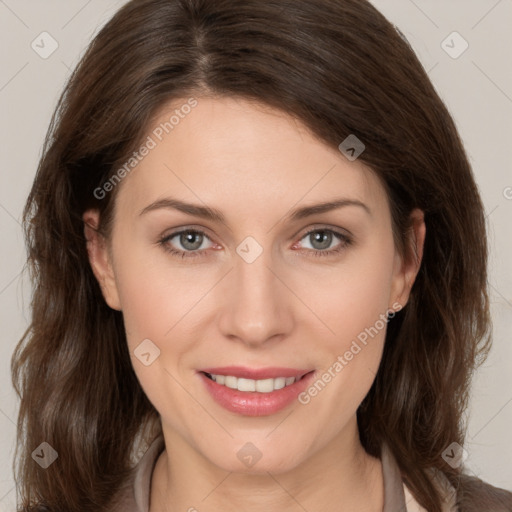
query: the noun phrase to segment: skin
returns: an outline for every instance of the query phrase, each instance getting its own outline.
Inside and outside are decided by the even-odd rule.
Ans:
[[[252,367],[280,366],[317,369],[319,376],[350,348],[352,341],[396,304],[405,306],[421,261],[425,231],[422,211],[413,210],[410,243],[419,257],[401,258],[393,243],[390,209],[385,191],[377,177],[359,159],[352,162],[311,135],[305,127],[282,112],[243,99],[199,97],[198,104],[121,183],[116,200],[112,238],[106,242],[93,229],[98,223],[98,211],[90,210],[83,215],[90,261],[108,306],[123,312],[132,364],[143,389],[161,416],[166,449],[158,459],[152,478],[150,512],[195,510],[202,511],[378,511],[384,506],[381,461],[366,454],[358,438],[356,410],[370,388],[382,357],[385,327],[306,405],[296,402],[274,415],[251,417],[229,412],[213,401],[195,371],[210,366],[241,365]],[[184,227],[202,230],[207,234],[197,251],[204,255],[182,259],[166,252],[158,240]],[[223,223],[164,208],[138,215],[150,203],[168,196],[220,210],[226,218]],[[372,214],[357,206],[347,206],[292,222],[285,217],[293,209],[341,197],[363,201]],[[159,358],[146,367],[132,354],[143,339],[150,339],[161,350]],[[254,238],[264,250],[256,260],[248,264],[235,250],[248,235]],[[352,236],[353,243],[346,246],[335,235],[324,245],[306,232],[313,228],[333,229]],[[245,467],[236,454],[249,441],[263,454],[253,467]],[[182,100],[162,110],[153,126],[159,126]],[[166,243],[177,250],[187,251],[178,235]],[[318,257],[312,253],[342,246],[341,253]]]

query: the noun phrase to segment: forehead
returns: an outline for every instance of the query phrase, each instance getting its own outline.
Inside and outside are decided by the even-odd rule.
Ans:
[[[336,149],[319,140],[301,123],[284,112],[259,103],[237,98],[199,98],[192,104],[189,98],[176,99],[161,109],[153,119],[143,141],[144,151],[140,147],[138,163],[122,182],[117,209],[134,210],[167,195],[205,204],[241,215],[260,215],[276,207],[289,208],[296,204],[327,200],[341,195],[373,205],[377,209],[386,206],[385,192],[376,175],[360,161],[350,162]]]

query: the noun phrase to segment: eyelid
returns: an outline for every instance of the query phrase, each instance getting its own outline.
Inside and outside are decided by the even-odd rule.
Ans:
[[[166,230],[163,234],[159,236],[159,239],[169,239],[174,237],[185,232],[192,232],[201,234],[206,237],[214,243],[215,236],[211,234],[210,230],[204,226],[190,225],[185,225],[179,227]]]
[[[296,239],[301,239],[308,234],[313,231],[325,230],[326,231],[332,231],[348,238],[354,239],[353,234],[347,229],[342,227],[325,224],[319,223],[315,223],[306,228],[300,230],[291,238]]]

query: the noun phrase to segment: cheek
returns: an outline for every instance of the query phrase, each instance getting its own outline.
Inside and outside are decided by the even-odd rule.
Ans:
[[[325,284],[321,285],[317,280],[308,280],[308,292],[306,296],[310,299],[314,309],[325,323],[334,332],[331,348],[342,348],[366,329],[372,327],[378,322],[378,328],[383,329],[380,320],[386,313],[389,307],[393,273],[394,253],[394,246],[386,239],[381,239],[361,250],[356,250],[332,272],[323,278]]]
[[[173,412],[173,421],[185,423],[189,398],[178,383],[184,381],[184,376],[179,373],[179,368],[193,348],[194,338],[187,333],[192,327],[187,316],[191,308],[190,304],[197,302],[198,289],[181,279],[179,273],[169,271],[163,272],[165,266],[155,258],[151,262],[151,256],[135,249],[121,253],[116,262],[116,280],[121,302],[127,341],[133,368],[138,380],[146,395],[160,413]],[[149,354],[144,362],[144,354]]]
[[[116,261],[116,280],[121,302],[124,320],[130,346],[146,338],[164,341],[166,339],[172,340],[174,346],[178,340],[172,338],[173,331],[186,329],[190,319],[186,316],[201,297],[208,289],[208,284],[193,273],[181,271],[176,267],[171,267],[163,250],[151,248],[151,250],[134,247],[132,251],[125,250]]]
[[[393,270],[394,246],[389,240],[380,239],[363,250],[357,251],[333,272],[329,274],[328,286],[321,287],[309,281],[309,297],[313,297],[320,317],[332,332],[322,336],[321,346],[325,356],[319,378],[323,382],[318,382],[316,387],[318,391],[311,389],[313,396],[321,390],[322,398],[315,407],[327,408],[323,413],[328,414],[328,407],[334,403],[349,415],[354,413],[371,386],[380,364],[387,326],[386,315],[389,306]],[[337,420],[342,423],[347,418],[342,414]]]
[[[132,349],[145,338],[154,339],[161,339],[165,333],[172,327],[172,319],[167,315],[173,302],[177,302],[177,297],[152,268],[142,265],[132,265],[128,258],[117,271],[118,288],[122,307],[123,316],[129,344]]]
[[[186,399],[176,385],[173,376],[180,382],[189,375],[179,373],[194,365],[192,359],[200,339],[197,335],[197,318],[202,316],[200,299],[205,296],[214,283],[213,277],[205,272],[197,273],[182,269],[171,263],[164,251],[134,246],[129,248],[128,242],[125,241],[124,251],[119,251],[115,266],[117,287],[120,297],[128,347],[134,370],[142,387],[157,409],[161,411],[162,403],[169,407],[175,399],[174,407],[178,407],[179,401]],[[149,366],[145,366],[138,355],[147,352],[151,353]],[[120,238],[118,243],[121,247],[123,242]]]

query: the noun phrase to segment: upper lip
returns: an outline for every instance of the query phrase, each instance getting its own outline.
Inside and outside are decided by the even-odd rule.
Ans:
[[[205,368],[198,370],[201,372],[218,375],[232,376],[256,380],[283,377],[293,377],[300,378],[313,370],[281,367],[253,368],[238,366],[227,366],[225,367],[217,367]]]

